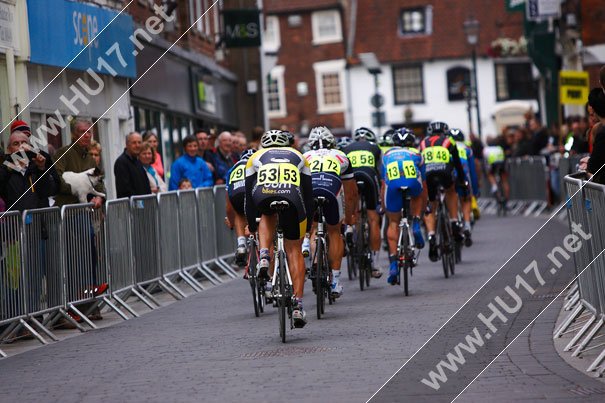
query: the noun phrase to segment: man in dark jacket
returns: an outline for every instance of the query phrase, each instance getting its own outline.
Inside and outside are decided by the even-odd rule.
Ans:
[[[593,135],[594,139],[592,152],[590,156],[582,159],[580,165],[580,169],[585,169],[596,183],[605,184],[605,94],[602,88],[592,88],[589,94],[588,101],[589,107],[592,108],[595,114],[600,119],[600,126]]]
[[[136,132],[130,132],[126,138],[126,147],[122,155],[114,162],[114,173],[116,181],[116,190],[118,198],[129,197],[137,195],[144,195],[152,193],[145,169],[142,164],[138,159],[142,145],[142,136]]]
[[[47,159],[40,153],[32,153],[29,138],[25,133],[17,130],[10,135],[5,163],[0,166],[0,196],[4,199],[7,209],[22,211],[28,209],[35,209],[48,204],[48,197],[56,195],[59,188],[50,171],[45,172]]]

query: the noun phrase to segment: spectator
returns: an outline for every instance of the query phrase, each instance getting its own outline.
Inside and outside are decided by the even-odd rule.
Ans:
[[[595,183],[605,184],[605,168],[602,167],[605,165],[605,90],[602,88],[595,88],[590,91],[588,101],[590,106],[593,110],[595,115],[599,118],[600,122],[595,125],[597,128],[593,135],[594,139],[593,148],[590,157],[583,158],[580,163],[580,169],[586,170]],[[605,70],[601,68],[601,73]]]
[[[188,178],[191,182],[192,187],[196,188],[201,187],[209,187],[213,186],[213,182],[212,173],[202,158],[198,156],[198,142],[194,136],[187,136],[183,141],[183,148],[184,154],[173,163],[171,169],[169,185],[169,190],[177,190],[180,182],[183,178]]]
[[[40,153],[35,154],[30,151],[31,147],[28,135],[16,129],[10,136],[7,148],[9,156],[6,163],[0,165],[0,195],[5,202],[8,209],[22,211],[28,209],[35,209],[48,204],[48,197],[54,196],[58,190],[58,186],[51,172],[46,172],[46,158]],[[54,172],[54,168],[49,169]]]
[[[178,188],[180,190],[189,190],[193,189],[190,179],[184,178],[179,181]]]
[[[586,132],[587,125],[583,123],[580,116],[575,116],[570,119],[571,122],[570,127],[570,132],[566,136],[564,140],[564,146],[565,150],[571,154],[583,154],[588,152],[588,142],[585,136]]]
[[[153,152],[153,161],[152,166],[157,174],[163,179],[164,177],[164,169],[162,159],[160,154],[158,151],[159,140],[157,134],[152,131],[146,131],[143,137],[143,141],[148,143],[151,145]]]
[[[59,192],[56,198],[56,202],[58,206],[79,203],[78,198],[72,194],[70,186],[63,181],[62,177],[63,173],[69,171],[79,173],[96,167],[96,162],[89,153],[89,148],[92,141],[92,122],[88,120],[76,119],[72,131],[72,144],[58,149],[54,157],[55,161],[55,166],[60,182]],[[94,208],[100,208],[104,202],[103,198],[89,194],[87,200],[93,204]],[[102,179],[94,188],[101,193],[106,193]]]
[[[229,170],[235,163],[232,153],[233,145],[233,137],[231,133],[227,131],[223,131],[218,138],[218,146],[214,155],[213,163],[215,168],[214,174],[215,184],[226,184],[226,176]]]
[[[256,126],[252,131],[250,138],[250,143],[247,148],[253,148],[257,151],[260,147],[260,138],[263,137],[264,132],[265,134],[265,129],[259,126]]]
[[[514,144],[512,153],[512,157],[522,157],[530,155],[532,152],[532,143],[529,137],[528,133],[526,129],[521,127],[514,128]]]
[[[247,140],[246,136],[243,132],[239,131],[235,131],[233,135],[233,149],[232,151],[233,155],[238,157],[237,159],[239,160],[239,156],[247,149]]]
[[[212,162],[213,160],[213,154],[214,150],[211,144],[211,138],[209,134],[206,130],[202,130],[196,133],[196,137],[198,144],[198,154],[206,163],[211,172],[214,173],[215,169]]]
[[[94,140],[92,140],[89,149],[89,153],[92,157],[95,162],[97,167],[102,170],[102,162],[101,151],[101,147],[100,143],[99,143]]]
[[[59,187],[60,181],[59,177],[56,170],[54,169],[51,156],[43,150],[33,150],[40,153],[45,159],[45,171],[48,171],[55,183],[57,188]],[[31,129],[25,121],[17,120],[12,123],[11,128],[11,133],[18,131],[28,136],[28,138],[31,138]],[[50,207],[50,198],[45,198],[40,200],[39,208]],[[31,141],[28,143],[31,144]]]
[[[137,132],[131,132],[126,137],[126,147],[123,153],[114,163],[114,171],[116,186],[117,197],[119,198],[150,194],[151,190],[150,184],[144,167],[138,158],[142,147],[142,136]]]
[[[148,142],[144,142],[140,153],[139,158],[146,172],[149,182],[151,190],[154,193],[164,192],[167,191],[167,186],[159,174],[155,170],[153,165],[154,159],[157,155],[153,152],[155,151],[152,145]]]
[[[542,126],[540,122],[537,117],[534,116],[529,119],[528,126],[530,133],[530,137],[532,145],[532,150],[531,155],[537,156],[542,155],[543,150],[548,146],[549,140],[549,136],[546,128]]]

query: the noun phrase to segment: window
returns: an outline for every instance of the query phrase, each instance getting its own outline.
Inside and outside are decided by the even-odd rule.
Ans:
[[[470,70],[465,67],[460,66],[448,69],[446,73],[447,79],[447,92],[449,101],[454,101],[465,100],[467,96],[466,92],[467,93],[470,89]]]
[[[268,16],[266,17],[263,47],[266,52],[277,52],[280,46],[280,37],[279,20],[278,16]]]
[[[325,11],[320,11],[312,13],[312,20],[313,44],[322,44],[340,42],[342,41],[342,30],[341,26],[340,15],[337,10],[329,10]]]
[[[346,97],[344,93],[345,88],[344,81],[345,60],[334,60],[314,63],[313,67],[315,71],[318,111],[320,113],[331,113],[344,111],[346,106],[345,101]]]
[[[202,35],[207,37],[211,37],[211,27],[210,23],[211,15],[210,16],[211,11],[206,12],[209,8],[215,2],[208,0],[189,0],[190,18],[190,25]],[[217,5],[214,7],[218,7],[218,3]]]
[[[430,34],[432,31],[432,7],[428,5],[428,7],[405,9],[401,11],[400,16],[399,27],[401,35],[421,35]]]
[[[504,101],[514,99],[535,99],[537,95],[533,81],[531,65],[528,61],[521,63],[503,63],[495,65],[495,72],[497,101]]]
[[[416,65],[414,66],[403,66],[393,67],[393,74],[394,94],[395,104],[422,103],[424,102],[423,88],[423,73],[421,65]]]
[[[285,95],[284,74],[285,70],[284,66],[277,66],[272,69],[267,81],[267,93],[268,115],[271,118],[285,117],[287,115],[286,110]]]

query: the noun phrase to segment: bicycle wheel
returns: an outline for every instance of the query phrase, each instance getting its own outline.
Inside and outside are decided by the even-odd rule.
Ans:
[[[261,308],[259,302],[260,299],[259,282],[256,271],[257,262],[256,255],[254,248],[251,248],[250,253],[248,265],[248,269],[249,283],[252,291],[253,301],[255,316],[258,317],[260,316]]]
[[[445,230],[447,250],[447,264],[449,269],[450,275],[455,275],[456,251],[456,242],[454,239],[452,229],[448,222],[445,226]]]
[[[410,241],[409,238],[408,228],[404,226],[401,230],[403,231],[402,242],[400,246],[400,252],[403,256],[403,259],[399,259],[399,266],[400,282],[403,276],[403,281],[404,295],[407,296],[409,295],[408,272],[409,267],[410,269],[410,257],[408,253]]]
[[[455,241],[455,263],[460,263],[461,261],[462,246],[462,242]]]
[[[440,251],[443,270],[445,278],[449,278],[449,267],[447,247],[446,239],[447,227],[447,220],[445,220],[444,215],[445,213],[441,205],[439,212],[438,219],[438,224],[437,228],[438,232],[439,251]]]
[[[317,318],[321,320],[321,316],[324,312],[324,299],[325,291],[324,286],[325,269],[324,245],[321,238],[317,236],[317,242],[316,253],[317,257],[316,266],[315,286],[316,298],[316,304]]]
[[[285,259],[286,259],[284,251],[279,251],[278,256],[279,261],[278,270],[278,280],[279,284],[277,285],[280,295],[278,299],[279,321],[279,327],[280,335],[282,343],[286,343],[286,311],[287,307],[286,292]]]
[[[363,291],[365,287],[365,282],[366,260],[364,244],[365,244],[365,236],[363,228],[364,225],[363,220],[357,238],[356,257],[358,260],[358,271],[359,271],[358,275],[360,290]]]

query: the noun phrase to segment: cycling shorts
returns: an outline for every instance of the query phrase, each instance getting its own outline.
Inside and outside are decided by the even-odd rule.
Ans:
[[[354,176],[356,181],[363,181],[364,183],[363,190],[360,189],[360,196],[364,196],[366,204],[366,209],[371,211],[376,210],[379,202],[379,189],[378,180],[375,172],[370,173],[367,171],[359,169],[354,171]]]
[[[459,197],[465,197],[470,195],[471,191],[472,190],[468,187],[464,187],[456,185],[456,191]],[[471,182],[468,163],[468,160],[463,160],[461,161],[465,176],[465,180],[470,184]],[[453,177],[455,181],[458,177],[457,170],[453,169]]]
[[[313,194],[314,197],[325,197],[326,201],[323,207],[324,213],[325,218],[328,225],[335,225],[339,224],[342,218],[344,217],[343,210],[342,198],[323,188],[317,188],[319,189],[314,189]],[[314,203],[315,213],[314,221],[318,221],[319,217],[317,215],[317,207]]]
[[[268,195],[261,192],[254,192],[252,201],[260,212],[264,215],[274,215],[276,212],[270,208],[270,204],[275,201],[288,201],[290,205],[288,209],[284,210],[280,215],[280,223],[285,239],[292,240],[298,240],[303,238],[306,232],[307,223],[305,207],[301,198],[295,192],[281,195],[277,194]]]
[[[500,161],[489,165],[489,167],[488,172],[492,175],[497,175],[497,174],[501,175],[505,173],[506,173],[506,165],[504,161]]]
[[[422,184],[418,180],[412,179],[408,179],[405,184],[397,180],[397,186],[386,186],[384,198],[385,202],[385,208],[387,212],[396,213],[400,212],[403,206],[403,200],[401,190],[400,188],[403,186],[408,186],[407,193],[410,197],[415,197],[419,196],[422,192],[423,188]]]
[[[234,194],[229,196],[229,199],[231,204],[233,208],[238,214],[245,215],[245,192],[238,192]]]
[[[437,171],[427,172],[426,180],[428,189],[428,196],[430,201],[435,201],[437,195],[438,187],[441,186],[446,190],[452,186],[454,182],[453,176],[451,170],[443,170]]]

